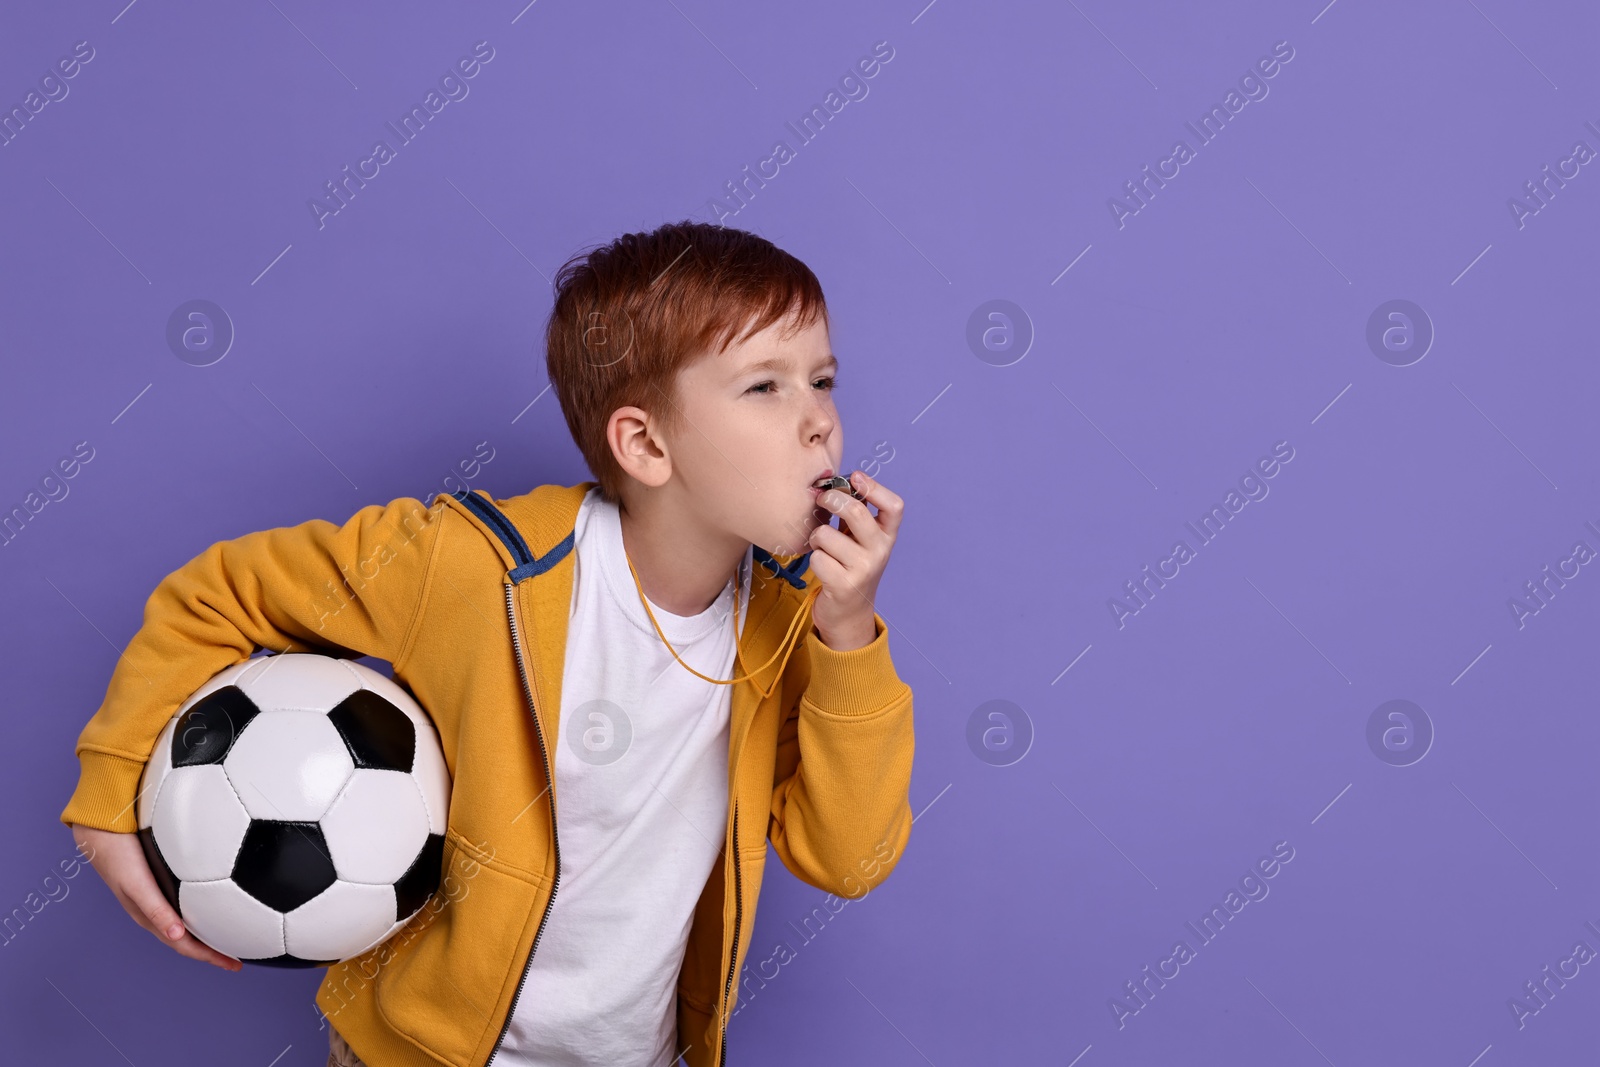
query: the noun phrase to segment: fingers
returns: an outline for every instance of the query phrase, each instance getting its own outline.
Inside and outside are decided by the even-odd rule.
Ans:
[[[904,504],[901,498],[862,471],[856,470],[850,476],[852,488],[879,510],[875,520],[861,502],[850,499],[846,494],[845,506],[836,510],[843,516],[858,514],[862,520],[873,519],[873,523],[892,539],[896,534],[902,520]],[[852,507],[858,507],[860,511],[854,512]]]
[[[830,544],[819,547],[814,553],[811,562],[823,584],[824,592],[828,597],[835,597],[846,591],[866,600],[865,594],[861,590],[850,578],[850,566],[839,558],[843,554],[841,549]],[[834,537],[847,539],[836,531],[832,531]]]
[[[828,554],[833,562],[842,568],[862,566],[868,560],[868,550],[849,535],[829,525],[822,525],[813,530],[810,539],[813,550],[820,550]],[[826,585],[829,581],[829,575],[818,571]]]
[[[133,920],[142,928],[153,934],[159,935],[151,921],[127,896],[122,890],[113,885],[112,890],[114,896]]]
[[[118,899],[138,924],[183,956],[212,964],[226,970],[237,971],[242,969],[242,964],[239,960],[216,951],[200,941],[184,928],[180,918],[176,922],[183,931],[176,941],[162,931],[171,928],[172,922],[161,927],[162,918],[152,918],[123,893],[117,892]]]
[[[185,928],[177,912],[162,894],[146,864],[130,863],[121,873],[120,888],[145,922],[147,928],[167,942],[176,942],[185,934]]]
[[[826,511],[838,515],[851,534],[858,538],[863,539],[879,535],[883,532],[865,502],[856,499],[841,490],[831,490],[819,496],[819,503]]]
[[[235,971],[243,969],[240,962],[207,946],[188,931],[181,918],[162,893],[140,852],[135,863],[132,858],[120,872],[120,885],[113,887],[124,907],[135,920],[165,944],[184,956]]]
[[[191,933],[185,932],[179,941],[172,943],[172,947],[184,956],[212,964],[226,970],[237,971],[242,969],[242,964],[239,960],[216,951],[194,937]]]
[[[852,481],[857,483],[858,490],[879,510],[879,523],[891,538],[895,536],[902,520],[904,508],[903,499],[863,472],[857,471],[852,474]]]

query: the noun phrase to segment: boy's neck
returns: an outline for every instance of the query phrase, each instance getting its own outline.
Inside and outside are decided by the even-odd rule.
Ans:
[[[651,603],[677,616],[695,616],[709,608],[734,576],[750,544],[737,538],[705,529],[689,514],[680,514],[674,503],[656,492],[630,502],[618,502],[624,547],[646,597]]]

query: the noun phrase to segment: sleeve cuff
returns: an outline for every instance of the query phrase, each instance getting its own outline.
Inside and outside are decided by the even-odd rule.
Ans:
[[[806,641],[810,664],[810,675],[803,699],[821,711],[837,715],[865,715],[882,710],[906,695],[908,688],[896,673],[888,648],[886,627],[881,617],[874,612],[875,635],[872,641],[859,648],[841,651],[829,647],[821,639],[814,626],[808,629]]]
[[[87,749],[79,752],[80,774],[76,788],[59,818],[65,825],[78,824],[107,831],[130,833],[137,831],[137,815],[135,804],[144,763],[123,757]]]

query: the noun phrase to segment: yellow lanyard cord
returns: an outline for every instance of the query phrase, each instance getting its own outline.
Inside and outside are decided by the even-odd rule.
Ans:
[[[757,687],[763,699],[769,698],[781,680],[783,670],[794,647],[791,643],[795,637],[796,631],[808,621],[812,605],[822,589],[817,584],[808,590],[779,646],[764,664],[740,677],[724,680],[711,678],[697,671],[682,660],[670,644],[656,621],[630,557],[627,561],[642,603],[658,635],[679,664],[701,679],[718,684],[731,684],[752,678],[757,671],[764,670],[782,652],[784,659],[771,685],[764,691]],[[735,633],[736,661],[742,666],[742,654],[739,648],[738,620],[740,581],[736,574],[734,585],[734,599],[733,614]],[[803,635],[805,631],[800,628],[799,633]]]

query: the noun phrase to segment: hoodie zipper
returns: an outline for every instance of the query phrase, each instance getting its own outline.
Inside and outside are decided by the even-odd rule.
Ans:
[[[550,794],[552,843],[555,857],[555,871],[551,892],[500,1032],[486,1065],[493,1063],[508,1030],[530,966],[559,887],[560,869],[559,839],[557,835],[553,778],[539,718],[529,683],[521,639],[514,607],[514,585],[508,581],[505,585],[506,609],[521,682],[532,717],[547,778],[547,790]]]
[[[718,1065],[726,1065],[726,1051],[727,1007],[732,984],[736,971],[737,956],[740,932],[742,923],[742,890],[740,874],[737,801],[735,800],[733,827],[733,852],[735,879],[736,907],[732,949],[728,974],[726,979],[721,1013],[721,1038]]]
[[[485,1067],[493,1063],[507,1032],[559,885],[560,871],[559,840],[556,829],[553,783],[547,752],[523,657],[523,648],[514,608],[514,586],[509,582],[505,585],[507,614],[522,685],[533,719],[551,795],[552,842],[555,856],[555,873],[550,896],[499,1035]],[[718,1064],[726,1064],[727,1005],[737,968],[739,937],[742,926],[742,869],[739,861],[738,808],[735,799],[733,823],[733,849],[736,907],[729,969],[725,981],[720,1018],[721,1033]]]
[[[522,687],[532,716],[551,797],[551,828],[555,867],[552,889],[506,1016],[485,1067],[493,1063],[506,1035],[559,885],[560,861],[552,772],[539,718],[531,688],[514,607],[514,583],[508,580],[505,584],[506,610]],[[537,562],[516,529],[499,510],[466,489],[453,494],[493,528],[518,564],[512,575]],[[721,1017],[721,1036],[718,1065],[726,1063],[727,1005],[736,971],[739,937],[742,924],[742,882],[737,829],[738,811],[735,798],[733,825],[733,849],[736,907],[729,971],[725,981]],[[559,546],[543,558],[552,562],[565,554]],[[803,570],[805,557],[801,557],[799,570]],[[785,574],[793,584],[796,579]],[[781,574],[783,569],[774,565]]]

